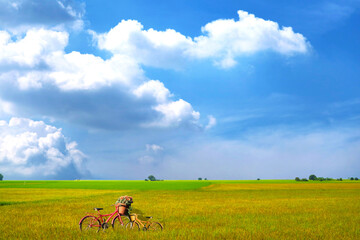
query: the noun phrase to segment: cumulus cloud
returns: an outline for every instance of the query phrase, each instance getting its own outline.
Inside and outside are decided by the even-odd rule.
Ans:
[[[85,122],[98,126],[105,125],[125,128],[130,126],[125,121],[132,122],[132,126],[152,127],[157,126],[165,127],[178,126],[178,123],[187,121],[197,124],[198,115],[193,115],[191,104],[183,100],[179,101],[172,101],[173,96],[163,83],[157,80],[150,80],[145,77],[141,68],[134,58],[123,55],[115,55],[109,59],[105,60],[97,56],[75,52],[65,53],[64,49],[68,41],[68,33],[54,30],[32,29],[27,32],[24,37],[13,41],[10,33],[4,31],[0,32],[0,64],[7,69],[0,74],[3,96],[9,102],[13,101],[20,106],[35,102],[36,98],[32,99],[33,94],[46,96],[51,95],[46,103],[32,104],[32,109],[43,115],[54,116],[52,110],[60,101],[62,105],[57,111],[57,117],[61,116],[61,109],[66,108],[68,112],[72,112],[76,115],[66,117],[79,122]],[[87,99],[91,99],[85,109],[83,102]],[[177,117],[169,117],[171,111],[175,111]],[[108,124],[109,119],[119,124]],[[107,98],[102,98],[107,90]],[[12,89],[11,95],[6,89]],[[44,104],[53,105],[44,108]],[[152,124],[156,121],[162,121],[158,124]],[[78,113],[86,111],[83,115]],[[110,104],[114,107],[106,106]],[[93,119],[85,119],[89,117]]]
[[[165,87],[163,83],[157,80],[151,80],[144,83],[135,89],[133,92],[138,98],[142,98],[147,96],[151,98],[155,98],[159,103],[163,103],[167,101],[172,95],[169,90]]]
[[[84,4],[75,1],[59,0],[51,0],[47,1],[35,0],[2,0],[0,3],[0,27],[9,29],[13,32],[22,32],[34,27],[58,27],[62,28],[66,26],[76,30],[82,29],[84,23],[82,19],[84,14]]]
[[[172,29],[169,29],[165,31],[158,31],[153,29],[143,30],[143,26],[137,20],[122,20],[119,24],[108,32],[103,34],[93,34],[100,49],[108,50],[114,54],[126,55],[136,59],[143,64],[156,67],[167,67],[178,68],[180,63],[184,60],[185,52],[193,43],[191,39]]]
[[[23,38],[15,41],[12,40],[12,35],[5,31],[0,31],[0,64],[9,66],[16,65],[23,67],[33,68],[45,61],[48,56],[52,54],[55,54],[64,49],[68,42],[68,33],[42,29],[30,29]]]
[[[160,118],[155,121],[148,124],[150,126],[165,127],[178,126],[184,124],[191,123],[195,124],[199,120],[200,116],[199,112],[193,110],[191,104],[181,99],[179,100],[166,103],[155,106],[154,109],[161,114]]]
[[[201,58],[214,57],[218,65],[225,68],[231,67],[236,64],[235,58],[239,56],[255,53],[261,51],[270,50],[281,54],[288,55],[299,53],[306,53],[309,48],[309,44],[301,33],[295,33],[291,27],[279,27],[278,23],[269,20],[265,20],[257,17],[244,11],[238,10],[239,19],[238,21],[231,19],[222,19],[211,22],[202,27],[203,36],[195,37],[196,47],[191,49],[190,53],[195,56]]]
[[[205,25],[202,29],[203,34],[193,39],[171,29],[164,31],[159,31],[152,29],[144,30],[142,24],[135,20],[123,20],[115,27],[108,32],[103,34],[93,34],[97,42],[100,49],[104,49],[116,54],[126,55],[134,58],[144,65],[169,68],[170,67],[177,68],[183,63],[189,60],[209,58],[214,60],[215,65],[225,68],[233,67],[236,63],[236,58],[245,55],[256,53],[256,52],[270,50],[285,55],[289,55],[307,52],[310,45],[302,34],[294,32],[291,27],[279,27],[278,23],[256,17],[252,14],[238,10],[239,20],[229,19],[224,19],[216,20]]]
[[[45,84],[51,84],[63,90],[68,90],[95,89],[120,83],[128,85],[138,79],[142,78],[142,71],[135,61],[125,56],[116,56],[108,60],[104,60],[91,54],[81,54],[78,52],[65,53],[64,50],[68,43],[69,34],[65,32],[41,29],[30,29],[23,38],[12,42],[10,33],[3,31],[0,32],[0,64],[6,66],[14,71],[7,71],[18,84],[21,89],[36,88],[41,87]]]
[[[85,156],[77,147],[76,142],[69,142],[66,137],[62,134],[62,130],[50,125],[48,125],[41,121],[34,121],[30,119],[20,118],[11,118],[8,122],[4,121],[0,121],[0,171],[8,176],[15,176],[18,178],[51,179],[56,178],[71,179],[85,177],[90,177],[84,165]]]

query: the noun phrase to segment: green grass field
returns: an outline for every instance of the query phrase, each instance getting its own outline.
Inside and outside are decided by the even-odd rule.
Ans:
[[[162,181],[156,182],[134,181],[79,181],[0,181],[0,216],[2,220],[0,227],[0,239],[360,239],[360,183],[355,181],[307,182],[297,182],[290,180],[230,181]],[[88,233],[80,232],[78,222],[87,213],[94,213],[93,207],[104,207],[103,213],[111,213],[115,207],[110,206],[120,195],[130,195],[134,197],[133,207],[153,216],[165,225],[164,232],[131,232],[123,230],[115,231],[111,229],[97,233]]]

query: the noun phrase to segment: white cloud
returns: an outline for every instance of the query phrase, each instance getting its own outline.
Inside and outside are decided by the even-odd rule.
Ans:
[[[110,86],[119,83],[128,86],[143,78],[142,72],[137,63],[133,60],[125,56],[116,56],[108,60],[104,60],[91,54],[81,54],[78,52],[65,53],[63,49],[67,46],[69,33],[42,29],[33,29],[28,31],[24,37],[15,41],[11,41],[11,35],[5,31],[0,32],[0,64],[7,66],[13,69],[12,73],[17,81],[21,89],[36,88],[42,87],[44,83],[54,85],[63,90],[97,89],[106,86]],[[47,66],[42,68],[41,65]]]
[[[83,177],[89,175],[84,165],[85,156],[81,151],[77,149],[75,142],[69,142],[58,128],[48,125],[41,121],[35,121],[23,118],[11,118],[8,123],[5,121],[0,121],[0,169],[2,173],[8,176],[15,176],[18,178],[32,178],[36,179],[57,178],[66,178],[70,179]],[[59,177],[59,172],[63,173]]]
[[[133,92],[139,98],[148,96],[156,99],[158,103],[163,103],[167,101],[172,95],[169,90],[165,87],[163,83],[157,80],[151,80],[149,81],[144,83],[135,89]]]
[[[158,105],[154,108],[157,112],[161,113],[161,118],[149,124],[149,126],[164,127],[178,126],[182,124],[191,123],[196,123],[200,117],[200,113],[193,110],[191,104],[181,99],[180,100]]]
[[[106,60],[91,54],[82,54],[78,52],[64,53],[68,40],[68,34],[64,32],[58,32],[53,30],[33,29],[28,31],[24,37],[12,42],[10,33],[1,32],[0,37],[1,48],[0,63],[4,66],[8,66],[9,70],[0,75],[3,80],[4,87],[12,88],[17,86],[24,94],[29,93],[34,89],[38,91],[48,91],[47,87],[54,87],[64,92],[63,97],[68,98],[67,91],[81,91],[83,97],[106,88],[113,88],[120,96],[122,103],[116,103],[117,99],[113,99],[112,105],[121,104],[120,108],[128,112],[123,117],[129,116],[136,117],[139,125],[148,127],[157,125],[164,127],[178,126],[178,122],[190,122],[195,125],[198,118],[192,111],[187,110],[192,106],[183,100],[179,101],[173,101],[171,92],[158,80],[147,80],[137,61],[129,56],[117,54]],[[134,109],[128,108],[124,109],[122,104],[129,104],[144,105],[140,108]],[[159,124],[148,124],[158,120],[159,115],[163,115],[164,122]],[[176,117],[170,117],[168,112],[175,108]],[[93,118],[99,118],[100,113],[93,112]],[[98,106],[102,99],[95,103],[96,109],[101,110]],[[137,111],[142,111],[144,115],[142,120]],[[66,99],[57,99],[56,101],[66,102]],[[50,116],[47,111],[41,114]],[[91,122],[99,123],[99,119]],[[84,117],[83,113],[77,116]],[[86,116],[92,114],[87,112]],[[62,97],[62,93],[58,97]]]
[[[169,29],[165,31],[158,31],[153,29],[143,30],[143,26],[137,20],[122,20],[119,24],[108,32],[103,34],[94,34],[94,36],[97,41],[99,48],[107,50],[114,54],[127,55],[146,65],[158,67],[167,67],[178,68],[184,57],[185,52],[193,43],[191,39],[172,29]]]
[[[136,63],[131,59],[124,56],[116,56],[108,60],[104,60],[91,54],[81,54],[78,52],[72,52],[68,54],[55,55],[50,56],[47,60],[47,62],[53,69],[44,76],[48,81],[51,81],[62,90],[81,90],[98,89],[104,87],[108,87],[120,84],[124,87],[130,87],[138,81],[143,78],[142,71]]]
[[[4,31],[0,31],[0,64],[8,65],[15,64],[25,67],[34,67],[39,64],[46,59],[49,55],[56,54],[60,54],[68,43],[68,33],[42,29],[32,29],[27,31],[26,35],[22,38],[16,41],[12,41],[10,33]]]
[[[160,146],[155,144],[146,144],[146,150],[152,152],[156,153],[163,150],[163,147]]]
[[[203,35],[193,38],[187,37],[172,29],[168,29],[165,31],[158,31],[153,29],[143,30],[143,26],[137,21],[133,20],[122,21],[107,33],[94,35],[100,49],[108,50],[114,54],[126,55],[137,59],[140,63],[151,66],[160,67],[170,67],[177,68],[184,62],[193,59],[198,59],[209,58],[214,60],[215,65],[225,68],[233,67],[236,63],[236,58],[245,55],[247,55],[262,51],[270,50],[281,54],[288,55],[307,52],[310,46],[303,35],[294,32],[291,27],[279,27],[278,23],[256,17],[252,14],[238,10],[239,20],[229,19],[224,19],[216,20],[205,25],[202,29]]]
[[[217,122],[215,117],[214,117],[211,115],[208,116],[209,121],[205,128],[207,130],[215,126]]]
[[[297,53],[305,53],[309,50],[309,45],[304,36],[298,33],[294,33],[291,27],[282,27],[280,30],[278,23],[269,20],[265,20],[257,17],[244,11],[238,10],[239,22],[232,19],[223,19],[214,21],[207,24],[201,29],[204,35],[194,38],[195,43],[194,47],[190,50],[190,54],[199,58],[206,58],[211,57],[216,59],[216,63],[224,68],[235,66],[235,58],[240,56],[252,54],[260,51],[271,50],[282,54],[289,55]]]

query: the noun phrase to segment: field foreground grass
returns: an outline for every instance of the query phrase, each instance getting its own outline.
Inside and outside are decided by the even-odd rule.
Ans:
[[[294,183],[290,181],[260,181],[256,182],[246,181],[165,181],[161,184],[132,181],[92,181],[92,185],[79,182],[84,186],[81,190],[77,181],[58,181],[50,182],[36,181],[24,183],[20,181],[2,181],[0,185],[0,215],[3,224],[0,224],[0,239],[216,239],[360,239],[360,183],[340,182],[328,183]],[[163,232],[128,232],[124,230],[114,231],[110,229],[96,233],[84,233],[79,231],[78,222],[87,212],[93,213],[93,207],[104,207],[104,213],[112,212],[114,207],[109,206],[121,195],[130,195],[134,197],[133,207],[155,217],[166,225]],[[102,190],[101,185],[107,186]]]

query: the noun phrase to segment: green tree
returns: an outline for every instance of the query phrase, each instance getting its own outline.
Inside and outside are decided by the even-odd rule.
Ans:
[[[316,180],[317,180],[317,179],[316,175],[313,174],[309,176],[309,180],[314,180],[312,181]]]
[[[3,179],[3,176],[0,172],[0,181],[4,180]]]
[[[198,180],[202,180],[201,176],[200,178],[199,176]]]
[[[356,178],[355,176],[355,180],[358,180],[357,176]]]
[[[296,176],[295,181],[300,181],[300,179],[301,178],[297,177]]]
[[[353,176],[352,178],[351,176],[350,180],[354,180]]]
[[[304,178],[302,178],[301,181],[308,181],[308,179]]]
[[[151,176],[148,176],[148,179],[151,181],[156,181],[157,180],[153,175],[149,175]]]

